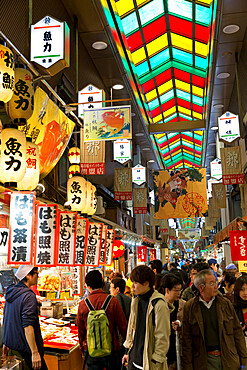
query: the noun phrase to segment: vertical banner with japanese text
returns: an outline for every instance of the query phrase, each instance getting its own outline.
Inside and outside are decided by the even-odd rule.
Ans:
[[[114,171],[114,199],[117,200],[132,200],[132,169],[130,168],[115,168]]]
[[[60,211],[59,214],[59,232],[58,255],[58,261],[57,265],[62,266],[75,266],[75,258],[76,236],[77,216],[77,212],[72,212]]]
[[[113,256],[113,246],[115,235],[115,230],[111,229],[107,229],[106,249],[106,266],[110,266],[112,264]]]
[[[146,262],[147,260],[147,246],[138,246],[137,249],[138,258],[138,262]]]
[[[103,229],[102,236],[101,244],[100,259],[99,264],[101,265],[105,265],[106,261],[106,247],[107,231],[107,226],[105,225],[103,225]]]
[[[9,238],[8,253],[7,264],[32,264],[33,256],[33,241],[34,229],[33,231],[35,208],[35,202],[36,198],[34,192],[13,192],[11,195],[10,207],[9,232]]]
[[[105,141],[96,141],[84,142],[83,130],[81,127],[80,136],[80,157],[81,155],[80,162],[80,166],[81,174],[86,175],[105,175]]]
[[[35,242],[34,265],[37,266],[56,266],[57,246],[57,229],[58,231],[57,222],[57,218],[58,206],[55,204],[40,204],[36,206],[36,229]]]
[[[85,251],[87,246],[88,240],[88,219],[79,217],[77,217],[77,223],[76,242],[76,248],[75,265],[81,266],[84,265],[85,259]]]
[[[133,198],[134,204],[133,211],[134,209],[134,214],[146,214],[147,212],[147,189],[145,188],[134,188],[133,191]]]
[[[229,231],[230,239],[231,256],[233,261],[243,261],[247,260],[247,230],[242,230],[244,231]]]
[[[213,208],[215,209],[227,208],[226,201],[226,186],[221,183],[215,183],[213,184],[212,185],[212,190]]]
[[[99,266],[100,254],[102,235],[103,229],[103,225],[104,224],[100,223],[89,222],[88,235],[88,241],[85,254],[85,266]]]
[[[226,147],[220,149],[221,156],[222,170],[222,181],[224,185],[237,184],[243,184],[245,183],[242,165],[241,148],[239,147]]]
[[[156,249],[155,248],[151,248],[150,251],[150,261],[156,260]]]
[[[72,277],[72,281],[73,295],[82,295],[82,276],[81,267],[79,266],[73,266],[75,267],[71,267]]]

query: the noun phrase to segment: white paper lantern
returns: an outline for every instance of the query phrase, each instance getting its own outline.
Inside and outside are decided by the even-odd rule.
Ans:
[[[33,143],[32,144],[31,138],[27,138],[26,149],[26,169],[25,174],[23,178],[20,182],[17,183],[17,189],[20,190],[27,190],[31,191],[35,189],[37,186],[39,182],[39,149],[37,145]]]
[[[25,134],[17,129],[16,126],[11,127],[2,129],[1,152],[1,176],[4,180],[4,182],[16,183],[21,181],[25,175],[26,165],[26,138]]]
[[[70,177],[77,175],[75,174],[80,174],[80,166],[78,165],[71,165],[69,168],[69,178],[72,178]]]
[[[14,87],[15,78],[14,67],[14,58],[13,54],[9,48],[4,45],[0,43],[0,100],[6,103],[12,98]]]
[[[92,195],[92,201],[90,205],[91,206],[91,210],[88,213],[88,215],[92,215],[96,212],[97,206],[97,201],[96,190],[95,186],[93,186],[91,187]]]
[[[73,147],[69,149],[68,158],[69,158],[69,162],[72,164],[79,164],[80,162],[80,149],[76,147]]]
[[[70,178],[69,179],[67,183],[67,198],[70,203],[71,209],[73,211],[79,211],[83,213],[85,213],[84,209],[85,209],[86,188],[86,180],[81,176],[74,176]]]

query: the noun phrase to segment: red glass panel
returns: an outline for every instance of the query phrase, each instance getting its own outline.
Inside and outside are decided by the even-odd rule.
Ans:
[[[164,112],[174,106],[175,106],[175,100],[174,98],[170,100],[163,104],[162,105],[162,111]]]
[[[166,31],[166,23],[165,16],[162,16],[153,22],[143,28],[143,32],[146,43],[147,43],[161,35],[165,33]]]
[[[144,92],[144,93],[148,93],[146,92],[153,90],[155,88],[155,84],[153,79],[152,79],[148,81],[142,85]]]
[[[155,117],[161,113],[161,109],[160,106],[156,108],[151,111],[151,113],[152,117]]]
[[[192,22],[185,20],[181,18],[170,15],[169,16],[169,23],[171,31],[176,33],[187,37],[192,38]]]
[[[174,68],[174,74],[175,78],[185,82],[190,83],[190,74],[187,72],[182,71],[178,69]]]
[[[195,24],[195,38],[198,42],[199,41],[203,42],[207,44],[209,40],[210,34],[210,28],[208,28],[204,26],[197,24]]]
[[[191,151],[193,155],[194,151],[192,148],[188,147],[185,145],[183,145],[183,149],[189,151],[190,153]]]
[[[157,85],[158,86],[159,86],[166,82],[172,78],[171,73],[171,69],[169,69],[165,71],[159,75],[155,77]]]
[[[200,113],[202,113],[203,109],[203,107],[201,106],[195,105],[197,104],[192,104],[192,107],[193,111]]]
[[[177,117],[173,118],[172,120],[168,121],[167,122],[167,123],[174,122],[178,122],[179,120],[179,118]]]
[[[179,133],[178,135],[177,133],[176,135],[169,139],[169,144],[170,144],[179,139],[180,137]]]
[[[191,110],[191,103],[188,101],[178,98],[177,99],[178,106],[180,106],[188,109]]]
[[[171,150],[170,151],[171,154],[179,150],[180,148],[181,150],[181,145],[177,146],[176,148],[174,148]]]
[[[142,37],[140,31],[138,31],[136,32],[127,38],[128,45],[131,52],[135,51],[137,49],[143,45],[143,42]]]
[[[192,75],[192,84],[202,88],[204,88],[204,78],[194,75]]]

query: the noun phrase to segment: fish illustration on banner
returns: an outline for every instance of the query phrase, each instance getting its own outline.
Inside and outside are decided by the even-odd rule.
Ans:
[[[193,168],[189,168],[168,172],[167,170],[157,171],[153,172],[155,200],[155,219],[183,218],[190,217],[200,217],[204,216],[208,208],[207,203],[206,174],[206,169],[204,168],[199,169]]]

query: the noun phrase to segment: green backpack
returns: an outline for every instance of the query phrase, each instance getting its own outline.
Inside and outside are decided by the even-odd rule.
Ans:
[[[102,306],[100,310],[95,310],[92,304],[88,298],[85,298],[85,302],[89,310],[87,321],[87,343],[89,355],[92,357],[103,357],[111,355],[112,345],[112,340],[111,335],[109,329],[109,322],[106,313],[106,311],[113,296],[108,295]]]

